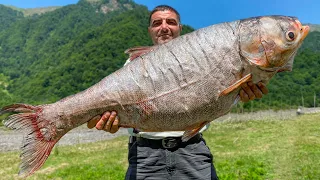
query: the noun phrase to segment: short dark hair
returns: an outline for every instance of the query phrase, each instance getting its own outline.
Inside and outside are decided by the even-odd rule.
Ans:
[[[151,17],[155,12],[159,11],[163,11],[168,10],[173,12],[177,15],[179,23],[180,23],[180,15],[177,10],[170,6],[166,5],[159,5],[155,7],[151,12],[149,18],[149,24],[151,23],[150,20],[151,22]]]

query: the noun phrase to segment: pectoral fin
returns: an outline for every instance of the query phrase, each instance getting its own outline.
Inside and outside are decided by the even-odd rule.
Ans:
[[[240,87],[243,83],[246,83],[252,80],[252,74],[249,74],[245,76],[230,86],[221,92],[219,96],[224,96],[235,90]]]
[[[197,128],[190,130],[185,131],[182,137],[182,141],[185,142],[187,141],[197,134],[205,125],[209,123],[209,121],[206,121],[202,123],[201,122],[200,126],[197,127]]]

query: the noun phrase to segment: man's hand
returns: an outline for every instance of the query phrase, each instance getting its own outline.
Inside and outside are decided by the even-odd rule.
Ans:
[[[119,119],[116,112],[114,111],[111,112],[107,111],[101,116],[99,115],[93,118],[87,123],[87,127],[91,129],[94,127],[96,127],[97,130],[104,130],[104,131],[112,133],[112,134],[118,131],[119,129]]]
[[[250,82],[243,84],[239,94],[242,102],[247,102],[256,98],[260,99],[261,97],[262,99],[263,94],[267,94],[268,92],[268,90],[265,84],[261,82],[256,83],[258,84],[253,84],[250,80]]]

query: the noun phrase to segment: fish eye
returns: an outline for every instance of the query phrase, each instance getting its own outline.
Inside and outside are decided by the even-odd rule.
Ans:
[[[291,41],[293,41],[295,38],[295,34],[294,33],[290,31],[290,32],[287,33],[287,39]]]

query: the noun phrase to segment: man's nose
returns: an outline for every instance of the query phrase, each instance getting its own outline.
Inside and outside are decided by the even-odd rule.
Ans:
[[[166,21],[162,21],[161,28],[164,30],[168,30],[168,23],[167,25]]]

